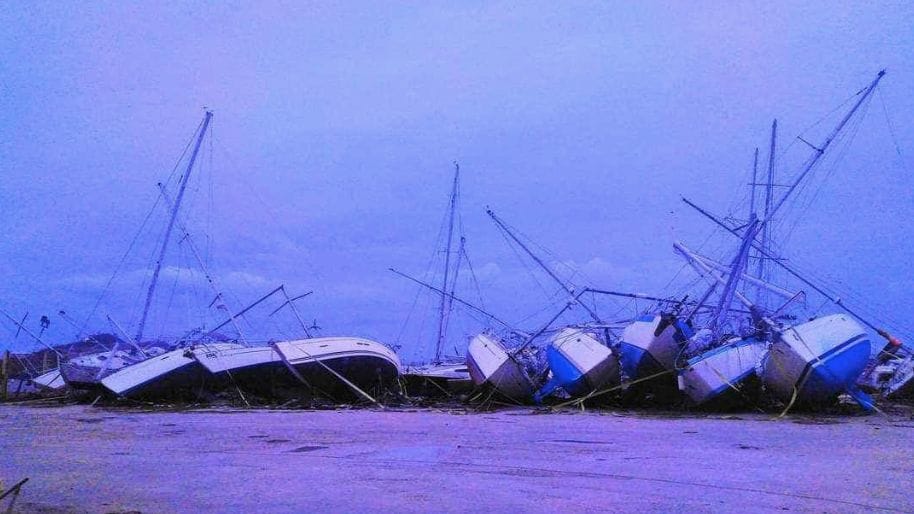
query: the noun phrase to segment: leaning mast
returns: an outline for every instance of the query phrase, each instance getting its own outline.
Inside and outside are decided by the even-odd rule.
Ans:
[[[187,167],[181,179],[180,187],[170,213],[169,220],[150,284],[148,289],[142,314],[135,339],[139,343],[141,342],[150,307],[172,231],[174,227],[178,211],[186,189],[191,172],[212,116],[212,111],[206,111],[205,116],[200,129]]]
[[[450,259],[456,208],[459,185],[459,164],[455,162],[455,170],[449,204],[449,216],[443,278],[441,290],[446,291],[448,290]],[[450,303],[448,300],[448,295],[443,294],[440,301],[438,327],[434,364],[440,364],[441,360],[441,353],[446,332],[447,318],[450,308]]]
[[[772,124],[767,173],[767,179],[765,185],[764,216],[764,220],[769,221],[772,208],[774,180],[774,173],[777,133],[777,120],[775,119]],[[763,250],[767,252],[769,247],[771,234],[770,223],[766,222],[760,232],[760,244]],[[765,257],[760,254],[758,256],[756,277],[762,280],[767,280],[767,272],[768,268],[765,261]],[[759,290],[757,295],[756,302],[764,307],[767,297],[763,291]]]

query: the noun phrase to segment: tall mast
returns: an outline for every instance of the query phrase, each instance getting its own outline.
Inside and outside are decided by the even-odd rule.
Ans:
[[[181,179],[180,187],[174,204],[172,207],[169,220],[150,284],[148,289],[142,314],[135,339],[139,343],[141,342],[150,307],[159,275],[179,208],[184,195],[189,178],[191,172],[212,116],[212,111],[206,111],[205,116],[194,147],[187,167]]]
[[[459,184],[459,164],[455,162],[455,170],[449,204],[449,216],[443,278],[441,290],[448,291],[451,249],[452,243],[455,215]],[[441,361],[441,353],[444,339],[446,335],[446,319],[450,310],[449,295],[443,294],[440,301],[437,339],[434,363],[438,365]]]
[[[765,185],[764,220],[766,221],[761,228],[761,235],[760,245],[765,252],[768,248],[770,235],[770,223],[768,223],[771,212],[773,197],[774,173],[777,133],[777,119],[772,122],[770,146],[768,159],[767,178]],[[767,280],[767,269],[765,257],[759,254],[756,276],[762,280]],[[757,291],[756,303],[764,307],[767,296],[762,289]]]
[[[720,330],[729,312],[737,288],[748,260],[748,255],[758,230],[758,220],[753,216],[750,221],[749,227],[737,253],[732,262],[727,281],[721,294],[717,309],[714,312],[712,323],[712,329],[717,337],[720,335]]]
[[[872,94],[879,82],[885,74],[885,70],[881,70],[873,81],[863,90],[859,99],[828,136],[821,147],[816,147],[801,138],[799,138],[813,148],[814,152],[813,156],[799,176],[777,203],[763,221],[764,225],[770,221],[770,217],[774,215],[790,196],[795,189],[816,164],[833,141],[867,98]]]
[[[214,291],[215,297],[214,302],[224,297],[215,280],[209,272],[203,260],[195,246],[186,226],[178,219],[177,224],[179,229],[184,235],[184,240],[186,240],[193,256],[204,274],[204,278]],[[243,344],[247,346],[249,345],[236,320],[237,315],[233,315],[223,303],[222,305],[231,316],[230,320],[238,335]],[[160,183],[159,186],[161,194],[167,205],[172,206],[172,202],[164,185]],[[175,215],[177,219],[177,212]]]
[[[561,279],[525,245],[519,240],[495,214],[491,209],[487,209],[487,213],[500,228],[516,243],[567,293],[571,301],[578,302],[578,297],[572,289]],[[603,323],[597,314],[588,306],[582,302],[580,304],[597,323]]]
[[[756,210],[755,206],[757,181],[758,163],[759,150],[756,146],[754,154],[753,167],[751,185],[750,208],[750,218],[754,215],[756,215]]]
[[[841,298],[834,296],[801,275],[796,271],[782,262],[780,259],[763,249],[756,242],[751,245],[763,256],[769,259],[776,265],[792,276],[796,278],[840,307],[849,314],[854,317],[868,327],[876,331],[882,335],[885,331],[879,328],[870,321],[859,314],[844,304]],[[685,198],[681,198],[684,202],[696,210],[701,214],[737,238],[744,237],[734,229],[710,213]]]

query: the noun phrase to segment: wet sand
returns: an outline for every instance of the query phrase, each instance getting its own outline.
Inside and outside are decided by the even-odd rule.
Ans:
[[[0,480],[5,488],[24,476],[30,478],[16,504],[21,512],[331,512],[626,511],[700,512],[769,511],[819,512],[914,511],[914,493],[909,491],[914,464],[914,423],[909,416],[821,417],[793,416],[778,420],[762,415],[680,417],[640,413],[544,413],[526,409],[481,413],[403,410],[284,411],[280,410],[153,412],[113,410],[83,406],[39,407],[0,404]]]

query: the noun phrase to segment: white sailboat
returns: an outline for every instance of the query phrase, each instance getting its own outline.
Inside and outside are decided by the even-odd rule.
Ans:
[[[67,385],[62,378],[59,369],[55,369],[33,376],[21,376],[7,380],[7,390],[11,395],[30,394],[51,391],[59,391],[64,389]]]
[[[18,321],[4,310],[0,309],[2,314],[35,341],[44,347],[56,357],[56,367],[49,369],[47,365],[43,366],[44,369],[23,369],[23,376],[7,381],[8,390],[23,392],[56,391],[64,389],[67,385],[62,376],[59,368],[62,358],[60,351],[44,342],[40,336],[47,324],[42,326],[42,332],[36,335],[23,325],[23,321]]]
[[[745,393],[744,386],[747,379],[754,376],[768,350],[768,341],[752,338],[735,338],[721,346],[689,359],[679,373],[679,388],[696,406],[711,403],[720,404],[725,402],[731,397]]]
[[[291,372],[308,386],[335,398],[354,395],[367,396],[365,392],[386,390],[394,384],[401,373],[401,363],[395,352],[382,343],[358,337],[323,337],[298,340],[274,342],[271,347]]]
[[[881,351],[871,361],[857,381],[857,385],[867,392],[881,395],[885,398],[894,399],[914,397],[914,352],[906,345],[896,338],[883,331],[879,331],[888,341]]]
[[[62,377],[71,388],[82,390],[93,390],[101,387],[101,380],[104,376],[142,360],[126,351],[118,350],[114,351],[90,353],[68,358],[61,362],[60,369]]]
[[[141,398],[148,399],[162,397],[195,397],[204,389],[214,384],[214,378],[193,356],[194,348],[177,348],[159,355],[151,357],[121,369],[102,378],[101,383],[107,390],[118,397]],[[225,349],[243,347],[236,343],[210,343],[204,346],[211,351],[221,351]]]
[[[475,385],[480,387],[485,386],[490,386],[509,399],[519,403],[529,398],[533,392],[533,386],[522,365],[505,347],[495,336],[483,333],[472,338],[468,346],[466,361],[468,371]]]
[[[826,316],[786,328],[776,323],[739,293],[732,291],[751,311],[754,325],[771,339],[768,353],[764,356],[762,378],[767,388],[790,406],[796,404],[814,406],[830,403],[842,392],[848,392],[864,408],[872,408],[872,400],[855,386],[855,381],[866,365],[871,352],[871,345],[864,329],[846,315],[841,314]],[[884,75],[884,70],[879,72],[873,81],[858,93],[858,99],[819,146],[813,146],[813,152],[800,173],[775,204],[772,196],[774,160],[777,122],[773,123],[766,190],[764,217],[759,223],[755,221],[755,201],[756,169],[753,169],[753,193],[750,203],[751,222],[742,234],[687,200],[683,200],[730,233],[743,239],[743,250],[754,249],[758,260],[758,278],[743,276],[744,280],[760,285],[765,283],[765,262],[772,262],[870,327],[877,329],[834,297],[802,276],[770,253],[768,243],[771,220],[813,169],[863,103],[869,98]],[[751,360],[763,351],[762,345],[749,343],[744,352],[735,349],[738,345],[730,345],[720,353],[700,356],[693,363],[714,362],[711,358],[723,359],[722,352],[731,359],[735,352],[745,354]],[[700,268],[700,274],[707,275],[723,285],[723,275],[711,269],[714,264],[677,245],[677,250],[684,254],[692,265]],[[703,401],[707,395],[701,392],[714,390],[701,388],[701,373],[693,372],[687,378],[695,379],[699,386],[691,387],[696,398]],[[740,373],[750,374],[749,364],[739,359],[736,364],[727,367],[736,377]],[[725,287],[730,288],[741,268],[734,268]],[[787,293],[787,306],[798,296]],[[786,293],[766,285],[767,290],[782,294]],[[760,230],[761,242],[756,244],[755,237]]]
[[[592,335],[586,335],[569,328],[570,331],[560,331],[546,348],[546,369],[536,371],[537,378],[546,376],[547,372],[551,371],[552,379],[544,385],[538,379],[536,386],[542,386],[533,398],[537,403],[560,386],[573,395],[582,395],[590,392],[618,376],[618,359],[610,349],[602,344]],[[568,300],[561,310],[534,334],[526,337],[526,342],[518,349],[508,354],[511,361],[517,362],[516,355],[541,335],[568,310],[575,306],[582,307],[598,326],[606,326],[594,310],[585,303],[579,301],[582,294],[590,290],[585,288],[577,293],[573,285],[563,280],[526,245],[510,229],[490,208],[487,213],[503,233],[529,256],[567,295]],[[502,366],[514,367],[495,350],[496,358],[493,362],[501,362]],[[483,352],[487,345],[478,345],[480,356],[476,360],[480,359],[484,356],[489,357]],[[528,375],[524,373],[528,386],[533,384]],[[609,331],[604,330],[605,337],[609,339]]]
[[[456,286],[462,258],[465,257],[464,238],[460,236],[460,243],[453,272],[451,261],[456,216],[458,209],[460,182],[460,167],[456,162],[448,206],[448,221],[444,257],[442,279],[440,289],[432,287],[440,296],[438,308],[437,331],[435,342],[435,354],[431,361],[420,365],[407,367],[404,371],[404,379],[408,393],[436,396],[442,393],[449,394],[467,390],[472,383],[466,364],[460,359],[448,359],[443,356],[444,345],[447,339]],[[417,281],[423,286],[430,287],[426,284]]]
[[[192,350],[178,346],[170,351],[135,362],[103,377],[100,382],[106,389],[117,396],[150,398],[156,396],[172,396],[181,397],[190,395],[197,390],[208,373],[193,357]],[[142,343],[145,327],[161,270],[173,230],[177,223],[179,209],[186,190],[191,173],[212,117],[212,112],[206,110],[204,118],[196,135],[194,146],[184,173],[180,178],[179,188],[174,203],[165,194],[164,186],[160,185],[162,193],[170,207],[170,214],[146,295],[144,306],[135,338],[130,339],[135,346]],[[217,348],[231,343],[216,343],[211,346]],[[195,257],[199,258],[195,249],[190,245]]]

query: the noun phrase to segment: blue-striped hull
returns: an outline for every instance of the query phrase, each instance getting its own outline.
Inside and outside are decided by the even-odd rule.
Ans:
[[[784,401],[814,407],[833,402],[840,393],[849,392],[864,407],[871,407],[871,400],[857,390],[855,383],[869,360],[871,352],[871,344],[865,331],[857,323],[843,315],[830,315],[783,330],[773,344],[763,364],[764,370],[763,377],[767,387]]]
[[[533,398],[538,402],[558,388],[562,389],[571,396],[582,396],[610,385],[619,383],[619,366],[617,356],[593,335],[583,332],[578,329],[566,328],[555,335],[546,350],[546,358],[552,378],[537,393]]]
[[[629,388],[630,392],[658,394],[662,399],[678,398],[677,376],[672,372],[675,368],[675,360],[681,346],[692,334],[691,328],[680,320],[666,315],[647,315],[637,320],[627,327],[623,333],[619,346],[620,365],[623,376],[623,383],[635,383]]]
[[[866,336],[861,337],[847,341],[828,354],[821,356],[819,361],[809,363],[798,381],[800,392],[799,397],[801,401],[817,402],[826,401],[843,392],[850,386],[854,384],[870,357],[870,343]]]

